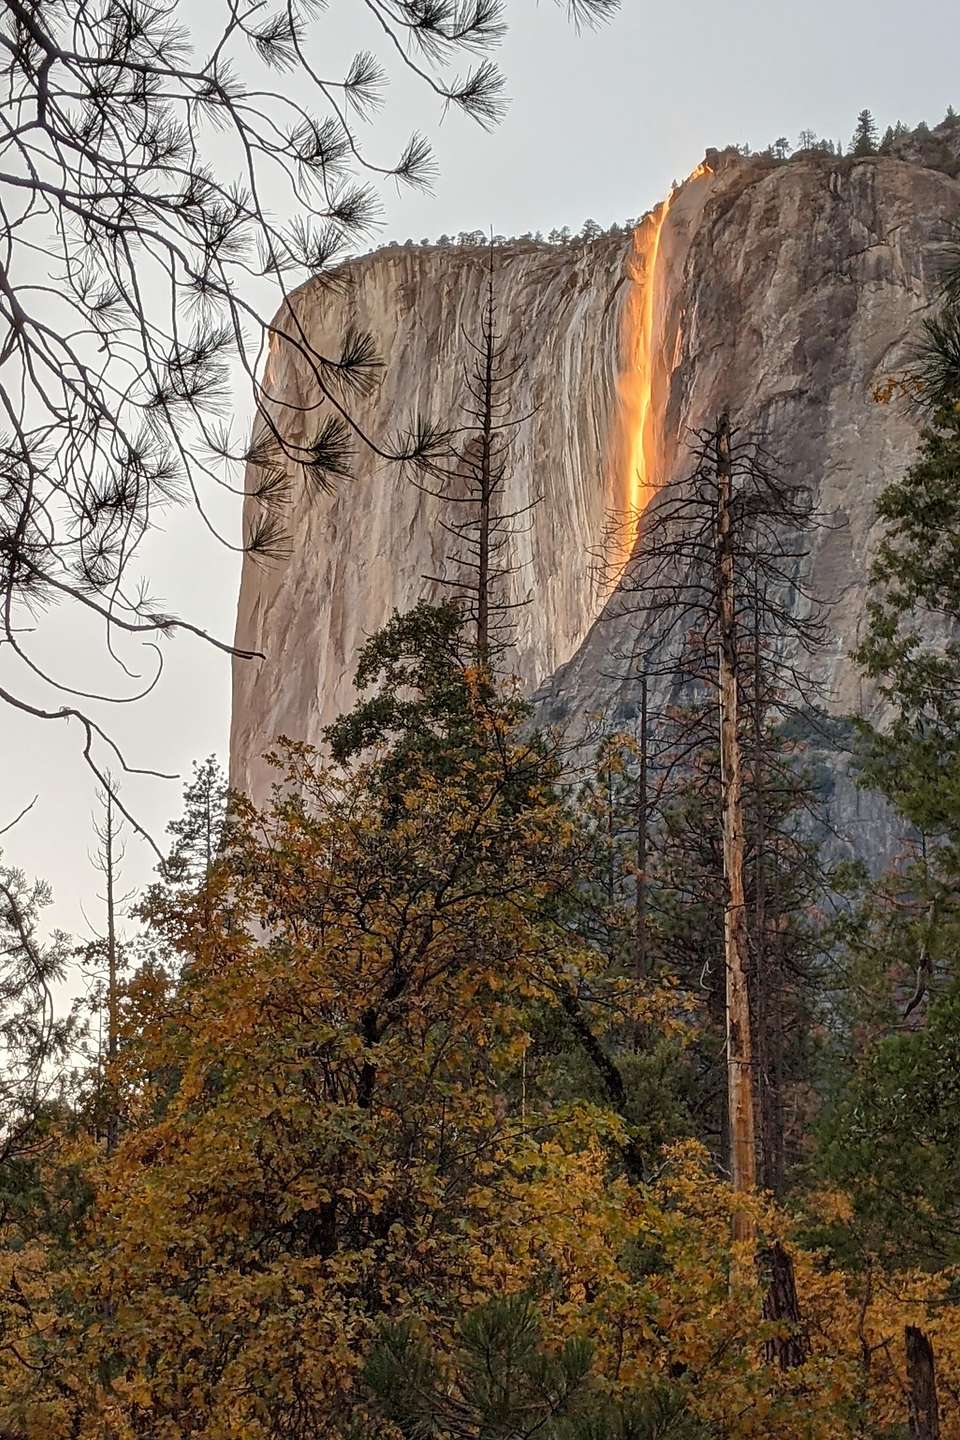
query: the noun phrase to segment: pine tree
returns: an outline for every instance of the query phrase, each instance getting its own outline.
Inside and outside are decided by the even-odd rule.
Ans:
[[[108,777],[107,787],[96,792],[99,811],[93,822],[97,846],[92,863],[103,879],[103,891],[99,898],[103,905],[102,929],[95,927],[94,938],[81,948],[79,953],[85,973],[93,979],[98,1025],[96,1065],[98,1088],[97,1123],[102,1124],[109,1151],[116,1143],[119,1121],[116,1107],[110,1095],[111,1072],[118,1058],[120,977],[127,965],[127,947],[120,927],[125,907],[132,898],[132,892],[122,893],[121,867],[125,856],[123,817],[117,811],[112,777]]]
[[[53,897],[48,883],[38,880],[31,882],[18,868],[0,865],[0,1120],[0,1217],[11,1205],[15,1211],[27,1190],[33,1188],[36,1161],[44,1148],[47,1119],[60,1103],[65,1089],[71,1048],[80,1035],[76,1011],[59,1014],[53,992],[65,980],[73,950],[68,936],[57,928],[45,934],[41,916]]]
[[[471,358],[464,377],[463,419],[462,432],[466,438],[455,443],[451,458],[425,467],[415,481],[420,489],[441,502],[440,525],[454,542],[453,552],[440,574],[423,577],[453,591],[474,632],[476,661],[487,673],[507,652],[513,637],[513,617],[520,603],[512,592],[511,579],[517,572],[515,541],[540,497],[534,495],[527,504],[512,506],[505,499],[512,476],[512,454],[520,429],[536,411],[519,413],[515,398],[525,370],[513,338],[499,328],[496,295],[496,259],[494,245],[488,244],[485,294],[477,337],[465,335]]]
[[[911,828],[900,869],[876,882],[849,922],[843,953],[847,1013],[831,1101],[822,1123],[823,1162],[831,1180],[846,1187],[854,1202],[854,1228],[860,1245],[882,1256],[894,1253],[936,1268],[957,1263],[956,1093],[960,1093],[960,819],[960,599],[956,537],[960,532],[960,410],[935,410],[916,459],[903,478],[887,486],[877,506],[885,531],[872,571],[867,636],[857,655],[893,718],[878,727],[863,721],[862,783],[880,792]]]
[[[365,1380],[376,1398],[379,1418],[370,1435],[379,1435],[383,1420],[395,1426],[401,1437],[441,1434],[453,1440],[475,1440],[476,1436],[500,1435],[522,1440],[528,1436],[557,1437],[559,1424],[588,1407],[593,1349],[587,1340],[570,1340],[554,1355],[544,1345],[542,1322],[527,1297],[520,1295],[490,1301],[468,1312],[460,1324],[452,1365],[436,1353],[423,1333],[408,1322],[386,1327],[366,1366]]]
[[[801,586],[796,569],[804,552],[802,535],[815,522],[808,490],[784,481],[768,454],[732,427],[724,414],[713,428],[696,435],[693,474],[677,485],[665,486],[644,516],[638,553],[619,580],[621,610],[635,617],[647,672],[672,686],[693,682],[714,704],[699,706],[710,719],[694,741],[684,738],[688,754],[708,746],[718,764],[722,862],[719,873],[724,942],[717,973],[723,977],[728,1089],[727,1114],[728,1151],[735,1190],[749,1191],[756,1183],[759,1128],[756,1099],[756,1050],[769,1032],[757,1024],[756,1001],[763,991],[751,977],[759,932],[751,945],[748,900],[748,839],[753,809],[755,828],[766,823],[759,818],[764,758],[758,751],[764,739],[768,693],[775,693],[779,710],[806,703],[805,688],[794,665],[775,660],[787,635],[800,649],[815,650],[823,630],[814,604],[809,619],[797,619],[776,598],[785,585]],[[751,680],[755,690],[755,711],[751,716]],[[746,788],[754,783],[753,804]]]
[[[851,153],[857,157],[871,155],[877,152],[877,128],[871,112],[865,108],[858,116],[855,130],[851,143]]]
[[[162,868],[163,877],[169,883],[184,886],[201,886],[211,872],[222,844],[228,815],[228,786],[217,756],[212,755],[202,762],[193,762],[193,779],[184,790],[182,815],[168,824],[167,829],[174,841]]]
[[[542,1321],[528,1298],[521,1295],[492,1300],[468,1312],[459,1325],[453,1357],[436,1351],[422,1330],[409,1322],[386,1326],[365,1367],[365,1379],[376,1400],[373,1421],[360,1432],[366,1440],[381,1436],[384,1420],[405,1440],[437,1435],[459,1440],[500,1437],[504,1440],[665,1440],[706,1440],[708,1432],[688,1414],[684,1396],[667,1383],[647,1387],[643,1395],[614,1401],[605,1395],[592,1370],[594,1351],[589,1339],[576,1339],[552,1348],[545,1343]]]

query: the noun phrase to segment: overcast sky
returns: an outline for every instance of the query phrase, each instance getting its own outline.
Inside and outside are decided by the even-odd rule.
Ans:
[[[880,124],[940,120],[951,101],[960,110],[960,22],[956,0],[725,0],[623,0],[622,14],[601,31],[576,36],[552,0],[512,0],[511,32],[500,53],[512,106],[498,130],[488,135],[456,113],[443,117],[424,89],[398,78],[371,141],[393,151],[398,136],[416,126],[430,134],[441,171],[432,195],[386,193],[384,239],[429,236],[492,225],[506,235],[581,223],[590,216],[603,224],[644,213],[702,158],[705,147],[745,141],[757,148],[806,128],[847,143],[858,111],[870,106]],[[0,709],[0,827],[36,794],[36,806],[3,841],[6,861],[48,878],[56,890],[55,920],[78,935],[86,933],[81,905],[95,915],[95,877],[88,863],[93,783],[81,760],[79,733],[63,724],[22,720]],[[158,690],[138,706],[122,707],[108,719],[132,763],[186,775],[192,759],[216,751],[225,757],[229,722],[229,660],[198,642],[183,636],[166,645],[166,668]],[[189,511],[174,512],[149,553],[153,588],[169,607],[224,638],[231,638],[238,581],[237,559],[207,536]],[[316,23],[325,55],[344,57],[360,46],[385,50],[354,0],[335,0]],[[81,684],[92,668],[92,636],[70,632],[55,611],[40,619],[37,650],[69,666]],[[180,781],[144,780],[124,784],[126,800],[158,838],[179,801]],[[146,846],[132,837],[125,864],[128,884],[143,884],[154,862]],[[221,9],[216,0],[185,0],[184,17]],[[236,530],[238,516],[224,515],[224,525]],[[237,394],[238,412],[249,409],[245,395]]]

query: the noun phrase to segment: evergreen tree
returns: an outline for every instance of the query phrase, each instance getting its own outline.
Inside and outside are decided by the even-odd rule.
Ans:
[[[211,872],[223,842],[228,816],[228,786],[217,756],[212,755],[202,762],[193,762],[193,779],[184,790],[182,815],[168,824],[167,831],[173,838],[173,843],[160,871],[168,883],[185,886],[201,886]]]
[[[867,728],[866,781],[880,790],[910,822],[927,835],[941,837],[948,848],[960,844],[960,650],[955,629],[960,623],[960,567],[957,550],[960,533],[960,410],[939,410],[922,438],[919,456],[902,480],[887,486],[877,506],[886,531],[872,570],[873,597],[868,606],[869,630],[859,655],[868,675],[879,682],[882,696],[896,708],[893,723],[882,731]]]
[[[0,1209],[12,1200],[22,1165],[29,1164],[36,1147],[43,1145],[45,1121],[58,1102],[66,1076],[66,1063],[78,1031],[76,1015],[58,1016],[54,989],[65,980],[72,948],[69,938],[58,928],[44,936],[41,915],[52,899],[51,887],[42,880],[30,881],[20,869],[0,864],[0,1191]]]
[[[519,414],[516,399],[524,368],[513,338],[502,331],[498,323],[495,247],[487,244],[487,278],[478,334],[464,336],[471,356],[464,375],[462,439],[455,440],[449,457],[426,464],[414,481],[420,489],[441,502],[440,525],[453,540],[453,551],[440,573],[423,577],[445,588],[452,589],[473,631],[476,663],[488,673],[512,645],[514,613],[521,603],[511,582],[517,572],[516,541],[539,497],[533,496],[527,504],[512,506],[506,501],[512,475],[513,452],[520,429],[536,410]]]
[[[468,1312],[460,1324],[453,1360],[433,1349],[425,1335],[409,1322],[386,1327],[367,1364],[364,1377],[376,1400],[376,1417],[363,1434],[379,1437],[384,1419],[406,1440],[443,1435],[451,1440],[533,1440],[680,1440],[706,1440],[708,1432],[687,1413],[684,1395],[666,1382],[649,1388],[643,1396],[614,1402],[604,1394],[592,1371],[593,1347],[589,1341],[575,1338],[552,1350],[544,1340],[542,1322],[527,1297],[520,1295],[490,1301]]]
[[[877,127],[872,114],[868,109],[864,109],[858,116],[855,130],[851,143],[851,152],[855,157],[871,155],[876,153],[878,136]]]
[[[940,1268],[957,1263],[957,1098],[960,1094],[960,713],[960,551],[960,411],[950,408],[935,412],[908,473],[883,491],[877,510],[886,530],[873,568],[868,633],[858,657],[894,716],[881,728],[863,723],[862,782],[880,791],[912,828],[909,863],[883,880],[849,918],[843,956],[847,1014],[838,1045],[833,1097],[822,1120],[823,1162],[829,1177],[849,1191],[854,1207],[851,1229],[859,1250]]]
[[[587,1405],[593,1349],[587,1341],[568,1340],[556,1355],[546,1350],[540,1319],[527,1298],[521,1295],[491,1301],[467,1313],[459,1325],[458,1342],[452,1365],[434,1351],[426,1337],[408,1322],[387,1327],[366,1366],[365,1379],[376,1398],[381,1418],[395,1425],[401,1437],[449,1436],[451,1440],[474,1440],[478,1436],[509,1436],[514,1440],[540,1435],[546,1440],[557,1440],[563,1426]]]

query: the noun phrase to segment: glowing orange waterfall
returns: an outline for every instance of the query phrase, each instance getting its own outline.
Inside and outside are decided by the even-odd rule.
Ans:
[[[680,190],[675,190],[648,215],[634,233],[631,270],[634,280],[624,309],[621,339],[623,366],[620,376],[620,436],[618,448],[619,486],[623,516],[619,539],[625,564],[633,548],[639,518],[658,486],[659,440],[654,402],[660,322],[658,303],[662,290],[659,267],[664,226],[673,203]],[[711,172],[707,164],[701,164],[688,176],[685,184]]]
[[[651,497],[655,483],[656,463],[656,442],[653,411],[654,337],[656,315],[657,273],[662,231],[672,200],[671,195],[658,206],[634,235],[634,259],[642,268],[642,280],[625,312],[625,351],[627,366],[621,380],[625,445],[624,496],[627,526],[633,532],[638,517]]]

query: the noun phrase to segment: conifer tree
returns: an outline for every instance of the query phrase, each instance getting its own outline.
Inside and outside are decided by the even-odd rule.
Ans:
[[[822,1159],[828,1174],[850,1188],[859,1243],[882,1255],[891,1250],[937,1269],[955,1261],[954,1095],[960,1083],[960,969],[956,961],[960,916],[956,898],[960,865],[960,596],[956,538],[960,531],[960,366],[956,344],[960,270],[951,254],[944,276],[944,309],[926,322],[916,367],[901,385],[928,420],[916,458],[903,477],[886,486],[876,507],[885,531],[872,569],[867,633],[857,655],[886,712],[873,723],[862,719],[861,782],[883,794],[907,828],[900,868],[877,881],[848,921],[844,953],[847,1014],[840,1042],[832,1098],[821,1125]]]
[[[45,1120],[61,1099],[70,1049],[78,1034],[77,1015],[71,1010],[64,1015],[55,1000],[55,988],[64,981],[73,949],[69,937],[58,928],[45,935],[41,916],[53,898],[49,885],[41,880],[29,881],[21,869],[0,864],[0,1211],[18,1204],[18,1191],[29,1189],[36,1153],[45,1147]]]
[[[452,457],[444,462],[426,465],[417,485],[441,502],[441,526],[454,540],[454,550],[441,575],[424,577],[456,592],[474,633],[477,662],[487,672],[509,649],[513,633],[512,615],[521,602],[512,598],[510,579],[517,573],[516,540],[539,497],[533,495],[527,504],[512,508],[505,500],[512,473],[512,452],[521,427],[534,412],[520,413],[515,398],[524,369],[514,339],[498,328],[496,293],[496,257],[493,243],[488,246],[485,295],[478,337],[465,336],[471,357],[465,370],[462,427]]]
[[[162,867],[164,880],[183,886],[201,886],[210,874],[222,845],[228,818],[228,786],[217,756],[212,755],[202,762],[194,762],[192,780],[185,788],[183,798],[183,814],[168,824],[167,830],[174,840]]]
[[[871,155],[877,152],[877,128],[872,114],[868,109],[864,109],[858,116],[855,130],[851,143],[851,153],[856,157]]]
[[[110,1076],[118,1055],[121,975],[126,966],[126,947],[121,930],[122,912],[133,892],[122,893],[122,864],[125,857],[123,817],[117,811],[114,796],[115,782],[108,775],[108,785],[96,794],[99,811],[93,822],[97,846],[92,862],[103,880],[103,892],[98,897],[103,905],[102,929],[95,927],[94,938],[81,948],[82,965],[94,983],[95,1002],[98,1014],[97,1066],[98,1082],[98,1122],[103,1124],[109,1150],[117,1140],[117,1113],[110,1097]]]
[[[676,485],[666,485],[642,519],[639,551],[620,579],[621,609],[635,618],[646,654],[646,670],[673,686],[691,682],[719,706],[719,719],[681,740],[688,753],[707,744],[719,763],[719,812],[722,819],[723,973],[728,1085],[727,1113],[728,1151],[735,1190],[749,1191],[756,1183],[759,1127],[756,1110],[758,1029],[755,1009],[760,987],[750,981],[759,934],[750,937],[747,856],[750,805],[744,782],[755,781],[753,828],[761,830],[757,876],[763,876],[764,822],[758,819],[766,710],[801,708],[810,700],[794,655],[817,648],[823,628],[815,609],[804,619],[779,599],[785,588],[793,587],[802,606],[812,604],[800,578],[805,532],[814,521],[809,490],[786,481],[763,447],[732,429],[724,414],[713,428],[696,436],[693,475]],[[753,679],[756,710],[751,718],[749,695]],[[765,963],[762,985],[769,981],[771,967]],[[759,751],[749,765],[750,743]],[[712,713],[701,699],[700,715]]]

